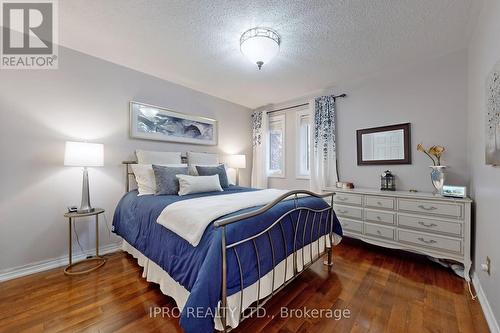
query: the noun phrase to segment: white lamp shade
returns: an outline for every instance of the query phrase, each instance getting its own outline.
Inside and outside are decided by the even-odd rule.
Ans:
[[[67,166],[93,167],[102,166],[104,165],[104,151],[103,144],[80,142],[75,142],[67,141],[65,145],[65,150],[64,165]]]
[[[231,168],[243,169],[246,168],[246,155],[229,155],[227,159],[227,166]]]

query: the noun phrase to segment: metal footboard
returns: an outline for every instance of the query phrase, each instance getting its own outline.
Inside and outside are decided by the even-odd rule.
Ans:
[[[291,282],[311,265],[327,253],[327,259],[324,263],[329,266],[333,265],[332,255],[333,241],[333,201],[334,193],[318,194],[304,190],[295,190],[286,193],[270,203],[257,210],[219,220],[214,223],[215,227],[221,229],[222,273],[221,299],[219,313],[224,333],[231,329],[227,323],[228,301],[227,260],[229,251],[233,252],[239,269],[240,289],[240,307],[239,322],[255,314],[274,294],[278,292]],[[265,213],[276,205],[293,196],[294,208],[286,212],[263,231],[239,241],[228,243],[226,235],[226,226]],[[243,306],[244,276],[237,247],[245,243],[250,243],[254,250],[255,254],[258,277],[257,284],[257,296],[256,305],[245,313]],[[261,279],[262,275],[260,261],[262,253],[259,251],[256,240],[260,237],[266,237],[269,243],[272,261],[272,287],[270,295],[261,299]],[[274,228],[278,229],[283,243],[284,257],[284,276],[283,283],[275,289],[276,260],[275,249],[271,232]],[[310,196],[321,198],[331,197],[329,207],[318,210],[299,206],[299,198]],[[287,244],[284,225],[289,222],[293,232],[293,250],[291,254],[293,261],[292,277],[288,278],[287,262],[289,257]],[[321,223],[325,213],[327,222],[321,231]],[[327,237],[329,241],[325,238],[321,249],[319,240],[323,237]],[[309,258],[305,258],[305,250],[309,246]],[[310,230],[310,240],[306,239],[306,230]],[[316,254],[313,258],[313,246],[317,246]],[[299,272],[298,263],[302,262],[302,268]],[[316,230],[317,240],[313,237],[315,229]],[[299,227],[302,223],[302,233],[299,232]],[[301,251],[301,257],[297,254]],[[300,241],[301,248],[298,247]],[[292,218],[295,214],[296,219]],[[319,220],[316,225],[318,216]]]

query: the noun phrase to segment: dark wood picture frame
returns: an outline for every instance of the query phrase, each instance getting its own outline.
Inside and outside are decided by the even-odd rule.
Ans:
[[[391,125],[357,130],[357,165],[381,165],[404,164],[411,164],[411,128],[410,123],[403,123],[401,124]],[[404,158],[395,160],[379,160],[363,161],[362,156],[362,135],[366,134],[389,131],[400,130],[401,129],[403,130],[404,142]]]

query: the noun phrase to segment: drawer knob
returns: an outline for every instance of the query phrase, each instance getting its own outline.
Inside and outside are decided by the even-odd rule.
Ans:
[[[424,239],[423,237],[419,237],[418,240],[426,244],[432,244],[437,243],[436,241],[432,239],[428,240]]]
[[[432,211],[437,209],[438,208],[433,206],[427,207],[423,205],[419,205],[418,207],[424,210],[428,211]]]
[[[348,211],[346,210],[339,210],[339,213],[344,214],[348,213]]]
[[[378,233],[376,234],[382,235],[381,231],[379,230],[375,231]]]
[[[378,201],[377,204],[380,206],[382,206],[382,202]]]
[[[346,197],[339,197],[337,198],[341,201],[346,201],[349,199]]]
[[[435,227],[438,225],[434,223],[426,223],[422,221],[419,221],[418,224],[422,225],[422,226],[430,228]]]
[[[382,220],[383,219],[379,216],[376,216],[377,221],[378,220]]]

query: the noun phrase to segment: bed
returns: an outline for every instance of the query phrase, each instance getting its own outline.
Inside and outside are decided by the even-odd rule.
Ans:
[[[313,263],[327,254],[325,264],[332,265],[332,247],[341,240],[342,230],[331,205],[333,193],[321,195],[306,191],[292,191],[284,193],[268,204],[238,210],[217,218],[207,226],[196,246],[157,222],[167,208],[184,204],[201,214],[208,213],[201,203],[211,199],[226,203],[232,195],[248,197],[258,196],[260,190],[236,186],[232,186],[225,191],[194,194],[184,196],[170,195],[153,195],[139,196],[136,190],[130,190],[130,184],[127,179],[127,192],[119,202],[113,218],[113,232],[123,238],[123,249],[132,255],[144,269],[143,275],[148,281],[158,283],[163,293],[174,298],[181,313],[180,324],[185,332],[210,332],[216,329],[224,332],[236,327],[244,319],[250,317],[261,308],[266,301],[290,282]],[[128,171],[130,162],[125,162],[127,169],[127,178],[132,174]]]

